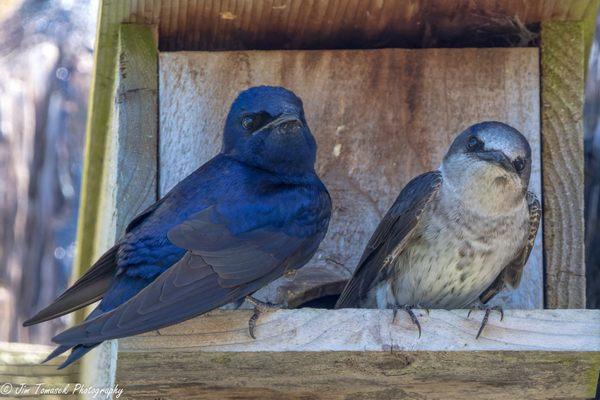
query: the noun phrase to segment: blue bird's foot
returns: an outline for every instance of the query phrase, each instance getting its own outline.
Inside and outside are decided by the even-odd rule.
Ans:
[[[500,314],[500,321],[502,321],[504,317],[504,312],[501,306],[496,306],[489,307],[485,306],[480,306],[475,308],[477,310],[484,310],[485,312],[481,325],[477,333],[476,338],[477,339],[479,338],[484,329],[487,324],[491,311],[498,311]],[[468,313],[467,318],[469,318],[473,309],[470,309]]]
[[[256,325],[256,323],[261,313],[269,311],[276,310],[281,308],[280,306],[268,302],[264,302],[257,299],[251,296],[245,296],[245,300],[254,305],[254,311],[252,315],[249,320],[249,335],[253,338],[251,339],[256,339],[254,332]]]
[[[394,306],[393,309],[393,314],[392,325],[395,322],[398,310],[401,309],[407,313],[411,319],[411,320],[418,330],[418,336],[420,339],[422,331],[421,330],[421,326],[418,319],[413,311],[414,306],[408,305],[403,305],[401,306]],[[427,310],[427,313],[429,313],[429,310]]]

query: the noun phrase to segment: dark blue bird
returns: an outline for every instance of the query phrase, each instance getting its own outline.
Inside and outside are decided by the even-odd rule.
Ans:
[[[92,266],[89,271],[50,305],[24,324],[26,326],[59,317],[101,299],[100,303],[84,322],[61,333],[52,339],[60,345],[47,359],[51,359],[72,348],[71,354],[61,368],[73,362],[103,341],[137,334],[174,324],[205,313],[222,305],[245,298],[288,271],[300,268],[313,256],[327,231],[331,210],[331,200],[325,187],[315,172],[316,143],[305,120],[302,102],[293,92],[280,87],[252,87],[241,93],[233,103],[226,121],[221,152],[174,187],[170,192],[131,221],[123,237]]]

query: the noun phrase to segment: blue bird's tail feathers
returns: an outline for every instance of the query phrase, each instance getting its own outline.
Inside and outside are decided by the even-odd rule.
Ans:
[[[64,368],[81,358],[91,350],[97,346],[102,343],[93,343],[95,344],[78,345],[74,346],[68,345],[60,345],[46,357],[46,359],[41,362],[42,364],[47,362],[53,359],[71,349],[72,349],[71,353],[67,358],[58,368],[59,370]],[[86,319],[86,321],[94,318],[102,314],[104,312],[99,308],[95,308]]]
[[[112,282],[117,265],[116,261],[119,244],[117,244],[103,254],[85,274],[50,305],[25,322],[23,325],[28,326],[50,320],[69,313],[102,299]],[[42,363],[49,361],[71,349],[72,351],[68,358],[60,365],[59,369],[63,368],[80,358],[100,343],[95,344],[77,345],[76,346],[66,345],[59,345]],[[101,315],[104,311],[97,307],[85,320],[89,320]]]
[[[80,358],[101,343],[90,345],[78,345],[74,347],[67,345],[62,345],[57,347],[42,363],[45,363],[62,354],[70,349],[72,349],[71,353],[67,358],[57,369],[62,369],[66,367]]]

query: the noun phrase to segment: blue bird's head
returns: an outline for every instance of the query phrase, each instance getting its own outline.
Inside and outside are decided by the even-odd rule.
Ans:
[[[247,164],[279,174],[292,175],[300,175],[313,171],[316,158],[316,143],[305,119],[302,101],[292,92],[281,87],[259,86],[250,88],[240,93],[232,105],[225,124],[222,152]]]

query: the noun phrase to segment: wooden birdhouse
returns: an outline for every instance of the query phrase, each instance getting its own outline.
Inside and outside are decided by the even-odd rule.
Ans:
[[[334,209],[329,231],[316,256],[294,276],[283,277],[257,293],[261,298],[293,308],[261,314],[254,341],[247,332],[250,310],[218,310],[170,328],[121,340],[105,345],[85,359],[83,374],[105,385],[116,381],[128,398],[295,399],[506,398],[593,398],[600,364],[600,310],[585,310],[585,285],[583,203],[583,96],[586,63],[598,2],[591,0],[410,0],[337,1],[333,0],[103,0],[100,6],[94,81],[90,110],[77,265],[81,273],[120,236],[129,220],[219,151],[224,121],[230,103],[239,91],[254,85],[282,85],[302,97],[308,122],[319,144],[317,170],[331,193]],[[543,223],[519,289],[502,292],[494,301],[507,309],[502,322],[494,314],[481,338],[474,339],[483,313],[454,310],[418,311],[424,333],[419,337],[407,316],[400,314],[393,324],[391,310],[320,309],[341,292],[372,232],[403,186],[416,174],[437,168],[452,138],[472,123],[498,119],[524,132],[534,150],[531,189],[543,200]]]

